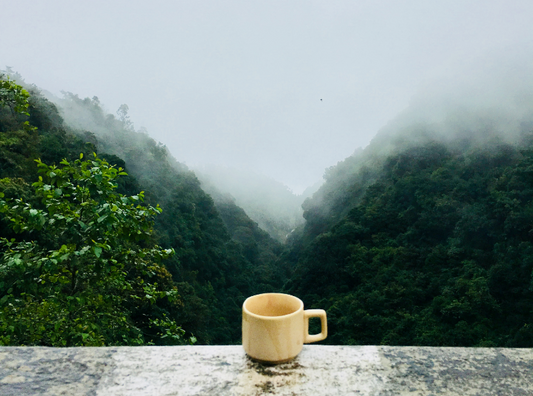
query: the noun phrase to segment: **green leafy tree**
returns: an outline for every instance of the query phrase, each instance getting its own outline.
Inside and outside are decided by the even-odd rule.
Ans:
[[[29,104],[29,95],[28,91],[7,77],[0,76],[0,98],[0,107],[6,106],[12,109],[13,112],[24,114],[29,116],[28,110]]]
[[[38,136],[36,128],[29,123],[28,119],[29,115],[28,111],[30,104],[29,100],[30,95],[26,89],[16,83],[4,74],[0,73],[0,176],[14,176],[31,173],[30,169],[34,166],[28,158],[35,154],[38,140]]]
[[[153,218],[161,212],[161,208],[143,204],[143,192],[133,196],[126,196],[116,193],[117,178],[127,174],[120,168],[116,168],[94,155],[93,159],[84,161],[83,156],[71,163],[64,160],[57,166],[49,166],[36,159],[41,176],[33,185],[36,195],[41,201],[41,205],[32,205],[21,198],[0,200],[0,209],[15,232],[21,235],[21,240],[1,238],[0,243],[3,249],[0,259],[0,345],[49,345],[53,346],[143,344],[147,343],[170,344],[183,343],[183,331],[170,317],[181,305],[178,293],[167,270],[158,263],[174,253],[173,249],[162,249],[152,241]]]

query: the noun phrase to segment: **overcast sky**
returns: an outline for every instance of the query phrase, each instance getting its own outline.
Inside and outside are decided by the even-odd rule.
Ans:
[[[409,100],[423,84],[467,59],[489,50],[531,40],[533,33],[533,1],[529,0],[389,0],[385,1],[285,0],[186,0],[149,1],[127,0],[0,0],[0,70],[10,65],[29,82],[58,95],[62,89],[86,97],[96,96],[113,115],[121,104],[127,103],[135,128],[146,127],[150,135],[167,146],[176,158],[187,165],[214,164],[243,168],[266,174],[299,192],[321,178],[325,168],[334,165],[359,147],[367,145],[379,129],[409,104]]]

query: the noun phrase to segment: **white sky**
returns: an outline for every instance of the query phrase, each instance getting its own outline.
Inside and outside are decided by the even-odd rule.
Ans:
[[[236,167],[263,173],[284,183],[297,192],[319,180],[325,169],[348,156],[358,147],[366,145],[381,127],[407,106],[411,97],[426,80],[446,73],[448,68],[489,49],[533,40],[533,0],[372,0],[215,0],[150,0],[0,0],[0,70],[10,65],[29,82],[58,95],[62,89],[86,97],[98,96],[109,112],[114,113],[122,103],[128,104],[135,127],[146,127],[150,135],[167,146],[176,158],[190,166],[209,163]]]

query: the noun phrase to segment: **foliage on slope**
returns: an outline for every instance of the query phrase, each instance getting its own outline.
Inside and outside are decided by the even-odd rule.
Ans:
[[[280,246],[256,226],[241,209],[230,203],[217,206],[211,197],[205,193],[194,173],[178,162],[169,154],[165,146],[158,144],[145,133],[135,131],[127,115],[127,109],[124,105],[119,109],[118,118],[105,114],[97,99],[80,99],[76,95],[68,94],[58,102],[62,114],[68,122],[74,124],[79,134],[90,127],[99,150],[115,154],[123,158],[128,170],[146,191],[147,201],[153,204],[160,203],[164,213],[158,217],[155,225],[159,243],[164,247],[173,248],[177,254],[165,263],[184,295],[184,306],[183,315],[179,317],[184,328],[193,332],[200,342],[219,343],[236,343],[240,338],[240,327],[233,324],[240,322],[241,306],[245,298],[257,291],[266,280],[257,276],[257,268],[272,267]]]
[[[404,150],[387,158],[374,181],[356,198],[359,202],[340,221],[315,238],[299,254],[297,267],[285,289],[303,298],[307,306],[328,309],[330,329],[329,343],[470,346],[504,346],[533,347],[533,148],[530,135],[526,135],[518,145],[512,145],[496,141],[483,147],[466,150],[453,149],[441,142],[430,142]]]
[[[450,78],[425,87],[411,102],[410,106],[381,130],[367,147],[326,171],[324,185],[303,205],[306,224],[295,234],[290,251],[283,254],[284,263],[294,271],[284,288],[303,297],[307,305],[328,309],[331,327],[330,343],[366,343],[432,345],[465,345],[533,346],[533,328],[531,232],[532,181],[530,174],[532,157],[533,105],[531,70],[519,55],[504,60],[486,59],[481,69],[477,63],[468,74],[463,70]]]
[[[235,200],[230,196],[219,192],[212,187],[209,190],[222,219],[228,231],[233,239],[241,244],[243,254],[249,261],[254,263],[253,270],[253,277],[255,281],[255,293],[278,291],[280,290],[286,278],[285,272],[280,271],[280,266],[278,262],[278,257],[282,254],[284,247],[278,241],[274,239],[255,222],[248,217],[246,212],[241,207],[236,205]]]
[[[46,99],[36,87],[27,87],[30,92],[29,122],[38,128],[29,132],[19,131],[12,126],[28,117],[12,114],[5,108],[1,109],[0,126],[1,138],[5,143],[0,148],[1,177],[9,177],[5,187],[6,194],[27,194],[29,201],[33,199],[29,183],[37,181],[37,170],[32,159],[40,157],[45,162],[58,165],[63,159],[74,160],[82,153],[86,156],[96,152],[111,164],[125,168],[130,176],[118,179],[118,193],[133,195],[144,189],[146,204],[161,205],[163,212],[156,219],[154,227],[155,241],[165,249],[173,249],[176,253],[163,263],[172,275],[173,283],[179,290],[181,304],[180,309],[173,310],[171,319],[196,336],[200,343],[234,343],[239,341],[240,310],[244,298],[255,292],[258,282],[253,269],[276,256],[276,243],[269,242],[272,248],[260,257],[246,254],[248,247],[231,237],[211,197],[204,192],[194,174],[173,159],[163,145],[157,143],[144,132],[135,131],[127,113],[127,106],[121,106],[117,117],[107,114],[101,107],[97,98],[85,100],[69,93],[55,104]],[[227,222],[242,223],[241,228],[250,226],[250,221],[245,215],[236,212],[236,219],[227,214]],[[12,232],[3,224],[2,235],[11,238]],[[251,237],[265,240],[265,236],[255,232]]]
[[[33,161],[35,155],[51,156],[50,141],[60,135],[76,149],[85,146],[73,136],[69,136],[62,128],[53,104],[38,118],[32,117],[41,126],[40,130],[30,124],[28,118],[36,106],[35,98],[19,85],[2,75],[0,93],[0,122],[2,146],[0,162],[4,165],[0,171],[0,210],[2,222],[0,273],[0,345],[46,345],[55,346],[166,343],[183,343],[182,331],[174,320],[167,318],[180,304],[177,292],[168,272],[158,263],[173,250],[162,250],[153,244],[151,218],[160,212],[154,207],[142,205],[142,195],[127,197],[116,193],[116,179],[125,174],[95,156],[91,161],[82,161],[83,153],[73,164],[64,159],[56,166],[49,166],[38,160]],[[48,117],[55,117],[56,125],[51,129]],[[73,154],[64,146],[65,154]]]

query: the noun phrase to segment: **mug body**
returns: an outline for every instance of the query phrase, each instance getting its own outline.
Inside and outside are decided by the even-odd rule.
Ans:
[[[297,356],[302,349],[304,341],[304,306],[302,301],[296,297],[290,295],[278,293],[266,293],[249,297],[243,305],[242,340],[245,352],[252,358],[259,361],[271,363],[280,363],[288,361]]]

